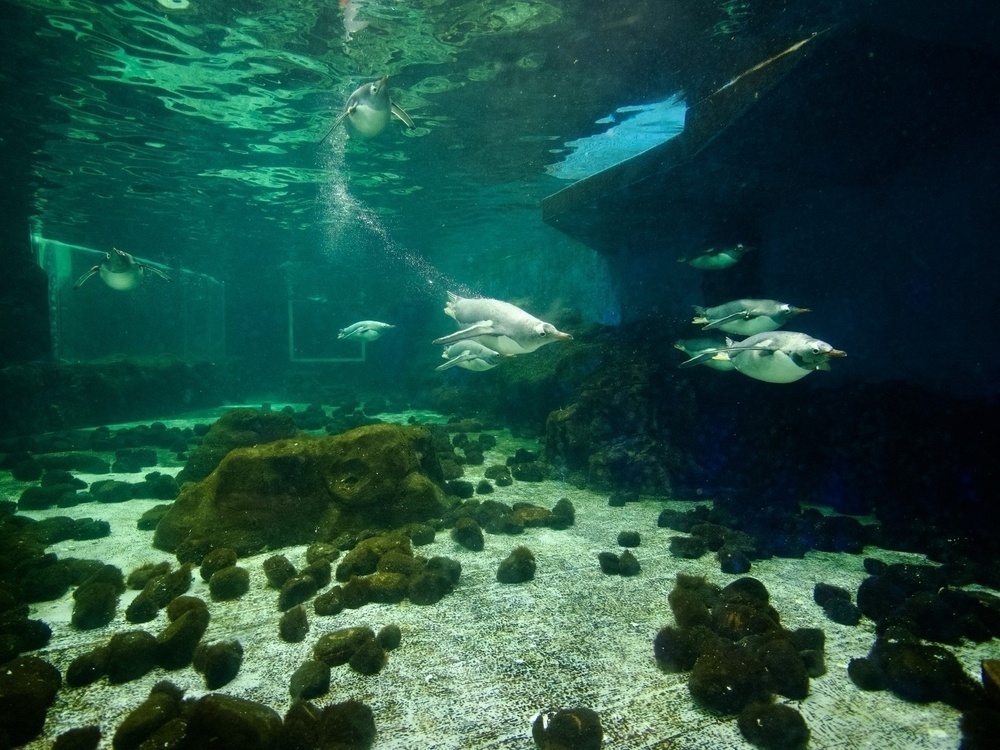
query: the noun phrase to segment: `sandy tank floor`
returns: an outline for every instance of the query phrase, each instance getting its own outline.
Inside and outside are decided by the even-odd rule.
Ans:
[[[288,680],[324,632],[347,626],[397,624],[403,640],[379,675],[362,677],[345,666],[333,669],[330,693],[314,701],[320,706],[354,697],[372,706],[378,731],[375,749],[476,750],[533,748],[529,723],[540,710],[585,706],[600,712],[607,750],[750,748],[732,718],[720,718],[696,706],[688,692],[686,674],[664,674],[653,661],[652,640],[659,628],[674,621],[666,600],[678,573],[703,575],[720,586],[738,577],[721,573],[712,553],[698,560],[680,560],[668,553],[669,538],[679,533],[655,525],[661,508],[690,509],[693,503],[648,497],[622,507],[609,507],[606,495],[580,490],[557,480],[499,488],[489,497],[505,503],[527,502],[549,507],[564,496],[576,507],[576,525],[566,530],[530,529],[520,536],[487,535],[483,552],[468,552],[443,532],[417,554],[449,556],[462,562],[462,576],[454,592],[433,606],[371,604],[330,617],[317,617],[308,602],[310,632],[303,642],[289,645],[278,638],[277,592],[267,587],[261,564],[273,551],[239,559],[252,576],[250,593],[235,601],[214,603],[196,571],[190,594],[205,599],[212,616],[204,641],[237,638],[244,647],[244,661],[236,679],[218,691],[259,701],[284,714],[289,705]],[[846,676],[849,659],[867,654],[874,639],[874,624],[865,618],[857,628],[831,623],[812,599],[813,584],[822,581],[854,590],[865,577],[861,556],[813,551],[804,558],[755,561],[750,574],[765,584],[786,628],[819,627],[825,631],[827,675],[812,680],[809,696],[795,705],[809,724],[813,750],[877,748],[881,750],[954,749],[960,745],[959,712],[942,704],[915,705],[884,692],[861,693]],[[206,693],[201,675],[189,667],[171,673],[157,668],[140,680],[113,687],[104,680],[83,688],[63,687],[49,713],[43,736],[26,747],[45,749],[61,731],[99,723],[107,749],[120,719],[143,700],[155,683],[168,678],[193,697]],[[158,501],[134,500],[117,505],[91,504],[26,514],[38,519],[53,514],[109,520],[112,535],[95,541],[59,543],[48,548],[59,555],[98,559],[129,572],[143,563],[177,559],[151,547],[152,532],[136,530],[136,520]],[[113,633],[139,627],[156,634],[166,626],[166,612],[138,627],[125,622],[124,610],[137,591],[123,595],[116,618],[105,628],[79,632],[70,625],[72,596],[32,606],[30,614],[53,627],[51,644],[37,653],[64,672],[73,657],[107,641]],[[615,542],[620,530],[639,531],[641,574],[628,578],[603,575],[596,560],[599,551],[621,551]],[[495,577],[498,564],[517,545],[528,545],[538,561],[535,580],[519,585],[500,585]],[[967,671],[978,678],[980,659],[1000,657],[1000,646],[996,641],[954,649]],[[486,453],[486,465],[503,461],[518,447],[538,447],[500,431],[496,448]],[[926,562],[925,557],[868,547],[865,554],[890,562]],[[16,500],[25,485],[5,476],[0,483],[0,497]],[[110,478],[141,482],[143,474],[79,475],[87,482]],[[280,549],[298,568],[305,564],[305,546]],[[181,465],[162,451],[160,472],[176,473]],[[482,467],[466,467],[466,480],[479,481]]]

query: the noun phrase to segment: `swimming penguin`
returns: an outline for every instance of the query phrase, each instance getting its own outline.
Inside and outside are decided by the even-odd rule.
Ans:
[[[815,370],[830,371],[829,359],[847,357],[845,352],[834,348],[827,343],[803,333],[788,331],[761,332],[740,342],[728,340],[725,348],[705,351],[681,364],[680,367],[685,368],[704,363],[708,359],[728,359],[736,370],[749,377],[771,383],[789,383],[797,381]]]
[[[353,92],[348,99],[342,112],[320,143],[325,142],[341,122],[346,122],[350,134],[355,134],[363,138],[370,138],[380,133],[387,125],[393,114],[408,127],[415,127],[407,113],[390,99],[386,75],[377,81],[364,84]]]
[[[460,341],[471,339],[503,355],[513,355],[529,353],[552,341],[573,339],[571,335],[559,331],[552,325],[539,319],[510,303],[489,298],[463,298],[448,291],[448,302],[443,310],[463,328],[455,333],[433,340],[434,344],[448,345]]]
[[[337,339],[371,342],[379,338],[386,330],[394,328],[394,325],[376,321],[366,320],[360,321],[340,330]]]
[[[810,311],[806,308],[800,308],[773,300],[751,299],[739,299],[712,308],[694,307],[696,314],[691,323],[704,326],[703,330],[717,329],[739,335],[748,336],[763,332],[775,330],[781,326],[790,318],[798,314]]]
[[[726,348],[726,342],[722,339],[706,338],[685,339],[676,341],[673,346],[692,358],[710,350],[714,353]],[[718,370],[723,371],[732,371],[735,367],[728,357],[721,358],[711,357],[699,363]]]
[[[502,355],[474,340],[470,339],[456,342],[444,348],[442,356],[448,361],[434,369],[438,371],[442,371],[456,366],[476,372],[486,371],[499,365],[502,360]]]
[[[73,286],[73,290],[77,289],[93,275],[99,273],[102,280],[111,288],[117,290],[129,290],[134,288],[140,281],[145,271],[151,271],[168,282],[172,282],[172,278],[165,272],[153,266],[140,263],[130,254],[113,247],[101,263],[94,266],[81,276]]]
[[[734,246],[728,247],[710,248],[691,258],[678,258],[678,263],[685,263],[699,270],[723,270],[731,267],[738,263],[745,253],[753,249],[740,243]]]

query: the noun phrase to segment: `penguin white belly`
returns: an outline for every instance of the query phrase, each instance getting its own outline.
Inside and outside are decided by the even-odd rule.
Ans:
[[[132,289],[139,283],[141,272],[141,268],[133,267],[126,271],[122,272],[114,272],[101,267],[100,272],[101,279],[112,289],[124,291]]]
[[[481,335],[473,338],[473,340],[494,351],[506,356],[510,356],[528,353],[534,350],[522,346],[515,340],[507,336]]]
[[[797,381],[809,374],[812,370],[804,369],[795,363],[793,359],[781,350],[771,351],[743,351],[729,355],[736,370],[747,376],[766,382],[775,383],[789,383]]]
[[[389,109],[374,108],[364,104],[358,104],[347,118],[353,128],[363,137],[372,137],[380,133],[388,124],[390,117]]]
[[[748,319],[742,319],[734,320],[717,327],[721,330],[737,335],[748,336],[776,330],[780,327],[780,323],[769,317],[765,316],[758,316]]]

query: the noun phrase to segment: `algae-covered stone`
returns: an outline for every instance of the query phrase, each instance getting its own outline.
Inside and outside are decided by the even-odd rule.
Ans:
[[[60,672],[48,662],[33,656],[22,656],[7,662],[0,672],[0,734],[9,746],[19,746],[27,743],[39,735],[45,722],[47,712],[54,700],[62,680]]]
[[[377,423],[323,438],[300,437],[230,450],[215,470],[202,481],[186,485],[157,527],[153,543],[160,549],[175,551],[182,546],[228,546],[241,555],[272,548],[332,539],[342,532],[370,528],[393,528],[443,515],[443,494],[435,483],[442,478],[429,431],[421,427]]]
[[[151,579],[169,573],[171,566],[169,562],[164,561],[159,563],[146,563],[142,565],[130,572],[126,580],[127,588],[134,590],[142,590]]]
[[[330,616],[338,614],[344,609],[344,605],[342,595],[342,588],[339,586],[335,586],[317,597],[313,603],[315,613],[319,616]]]
[[[210,597],[215,601],[223,601],[236,599],[248,592],[250,584],[250,576],[248,570],[240,566],[232,565],[214,572],[209,581]]]
[[[313,577],[305,575],[296,575],[285,582],[281,589],[278,605],[280,611],[285,611],[306,601],[317,593],[318,588]]]
[[[211,426],[198,447],[191,454],[184,468],[177,476],[178,483],[200,481],[209,475],[229,452],[235,448],[253,446],[293,437],[298,433],[293,420],[289,415],[280,412],[260,411],[253,409],[240,408],[228,411]]]
[[[180,714],[181,691],[169,683],[160,683],[152,688],[147,698],[138,706],[125,716],[115,732],[113,739],[113,750],[136,750],[162,726]]]
[[[214,690],[227,684],[235,678],[239,671],[244,653],[242,645],[238,640],[225,640],[208,644],[200,643],[195,650],[192,661],[195,670],[204,676],[206,688],[210,690]]]
[[[207,608],[195,608],[189,610],[172,622],[156,639],[156,661],[159,666],[168,670],[180,669],[191,663],[195,649],[208,626],[210,617]]]
[[[482,529],[474,519],[466,517],[458,519],[451,533],[453,540],[462,546],[472,551],[482,551],[484,548],[484,537]]]
[[[262,565],[269,586],[277,589],[281,589],[287,580],[296,575],[296,570],[294,566],[284,555],[275,555],[266,559]]]
[[[347,663],[357,650],[370,639],[374,641],[375,633],[371,628],[366,626],[359,626],[339,629],[325,634],[318,640],[313,649],[314,657],[332,667]]]
[[[386,663],[387,657],[385,650],[373,635],[361,645],[350,658],[348,663],[351,669],[361,674],[368,675],[373,675],[379,672]]]
[[[291,696],[293,700],[301,699],[306,700],[324,695],[329,691],[331,674],[331,667],[323,661],[311,659],[304,662],[291,676],[289,690]]]
[[[100,727],[95,725],[83,727],[77,727],[64,731],[57,736],[52,746],[52,750],[97,750],[102,736]]]
[[[400,573],[386,572],[377,572],[365,578],[367,585],[369,602],[384,603],[397,603],[406,597],[408,588],[408,577]]]
[[[535,719],[532,725],[532,737],[538,750],[561,750],[569,748],[576,750],[599,750],[603,741],[603,730],[599,715],[591,709],[582,707],[540,713]]]
[[[213,693],[202,697],[191,705],[188,718],[187,739],[193,747],[239,748],[243,750],[269,750],[276,747],[281,733],[282,719],[273,709],[256,702],[222,694]]]
[[[533,579],[536,569],[536,563],[533,553],[526,546],[517,546],[500,564],[497,571],[496,577],[499,582],[509,584],[526,582]]]
[[[117,608],[119,593],[113,584],[96,582],[83,585],[76,589],[74,593],[74,605],[71,620],[74,627],[83,630],[93,629],[105,626],[113,619]]]
[[[290,643],[297,643],[303,640],[308,632],[309,626],[307,615],[303,605],[297,605],[284,613],[279,621],[279,637],[284,641]]]
[[[110,682],[115,685],[140,678],[149,672],[156,664],[157,641],[153,635],[144,630],[120,632],[112,636],[107,646],[105,670]]]
[[[199,572],[202,579],[207,582],[211,579],[214,573],[228,567],[236,565],[237,561],[237,555],[235,551],[227,547],[220,547],[211,551],[203,558]]]
[[[66,684],[71,687],[80,687],[88,685],[98,680],[106,674],[106,666],[108,651],[107,646],[101,646],[78,656],[73,659],[66,670]]]
[[[324,707],[320,721],[319,736],[331,740],[342,738],[349,738],[351,750],[366,750],[372,746],[376,733],[376,727],[372,710],[369,706],[359,701],[351,699],[346,701]]]

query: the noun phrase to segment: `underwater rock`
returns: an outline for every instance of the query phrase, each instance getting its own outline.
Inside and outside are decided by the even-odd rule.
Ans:
[[[203,581],[209,581],[214,573],[227,567],[234,566],[237,562],[237,555],[235,551],[230,548],[224,547],[219,547],[208,553],[202,560],[199,572]]]
[[[518,481],[529,482],[541,482],[548,478],[551,472],[550,466],[540,461],[529,461],[527,462],[518,462],[511,465],[511,476]]]
[[[941,701],[962,711],[979,705],[984,697],[983,687],[970,677],[953,654],[940,646],[922,644],[917,641],[883,636],[876,640],[866,660],[852,660],[848,670],[852,680],[864,689],[877,689],[876,684],[889,690],[902,699],[918,703]],[[878,677],[871,674],[874,669]]]
[[[290,679],[289,690],[290,695],[293,700],[307,700],[324,695],[329,691],[331,675],[331,667],[323,661],[312,659],[306,661],[295,670]]]
[[[488,479],[484,478],[477,484],[475,490],[476,494],[480,495],[487,494],[491,494],[494,492],[494,488]]]
[[[159,504],[149,509],[142,514],[136,524],[136,529],[144,531],[150,531],[154,530],[162,518],[170,508],[170,504]]]
[[[73,593],[74,603],[71,621],[74,627],[83,630],[95,629],[107,625],[115,616],[120,593],[113,584],[98,582],[81,585]]]
[[[513,481],[509,467],[502,464],[498,464],[487,467],[484,473],[485,478],[493,480],[498,487],[504,487],[512,485]]]
[[[281,589],[288,580],[296,575],[296,570],[294,566],[284,555],[275,555],[266,559],[262,565],[269,586],[276,589]]]
[[[127,482],[111,479],[94,482],[90,485],[89,492],[94,500],[100,503],[116,504],[129,501],[134,498],[133,485]]]
[[[337,436],[285,440],[232,450],[206,480],[186,486],[155,530],[154,545],[173,552],[183,543],[231,547],[239,554],[249,554],[264,548],[331,540],[341,532],[375,528],[393,528],[443,515],[443,492],[433,483],[442,479],[429,432],[425,428],[384,424],[358,428]]]
[[[331,582],[332,574],[332,567],[330,561],[324,557],[309,564],[299,572],[299,576],[307,576],[312,578],[316,584],[318,589],[324,588]]]
[[[67,668],[66,677],[66,684],[71,687],[82,687],[93,683],[105,676],[108,651],[107,647],[102,646],[82,654],[74,658]]]
[[[690,628],[680,628],[668,625],[660,629],[654,639],[653,645],[654,657],[661,668],[668,672],[689,672],[700,654],[717,641],[717,637],[708,629],[701,626]]]
[[[244,652],[241,642],[235,640],[224,640],[209,644],[201,643],[197,646],[193,654],[192,663],[195,670],[203,675],[207,689],[214,690],[224,686],[233,680],[238,673],[241,666]]]
[[[171,683],[164,681],[154,686],[145,700],[124,717],[114,734],[112,743],[114,750],[136,750],[158,730],[165,724],[181,714],[182,691]]]
[[[171,564],[165,561],[158,563],[145,563],[134,570],[130,572],[126,580],[127,588],[134,590],[142,590],[152,578],[164,575],[170,572]]]
[[[158,576],[149,579],[141,592],[129,605],[126,609],[125,616],[127,621],[133,623],[148,622],[154,618],[159,610],[167,605],[176,597],[186,593],[190,586],[192,578],[190,563],[185,563],[178,570]]]
[[[471,482],[460,479],[452,479],[445,482],[444,488],[447,494],[462,499],[472,498],[475,493],[475,487]]]
[[[112,636],[106,648],[105,671],[111,684],[121,684],[137,679],[145,675],[156,665],[157,649],[157,638],[144,630],[118,632]]]
[[[189,608],[168,625],[156,638],[156,664],[166,670],[173,670],[183,668],[192,662],[194,652],[209,624],[210,617],[207,606]]]
[[[189,710],[186,740],[193,747],[239,748],[243,750],[269,750],[276,747],[281,733],[282,722],[279,714],[269,707],[253,701],[217,693],[213,693],[204,696],[193,702]]]
[[[181,485],[186,482],[197,482],[208,476],[228,453],[235,448],[259,445],[295,437],[297,429],[292,418],[288,415],[276,412],[240,408],[227,411],[207,431],[200,444],[191,454],[184,468],[177,476],[177,482]]]
[[[692,697],[700,704],[720,714],[737,714],[748,704],[755,701],[768,701],[770,696],[763,679],[764,665],[751,653],[725,641],[721,641],[698,657],[690,674],[688,684]]]
[[[457,520],[451,534],[453,540],[470,551],[478,552],[484,550],[484,537],[482,529],[474,519],[466,517]]]
[[[637,548],[640,544],[640,534],[636,531],[623,531],[618,533],[617,542],[619,546],[630,548]]]
[[[747,741],[766,750],[803,750],[808,744],[810,732],[801,714],[790,706],[784,704],[750,703],[740,713],[737,720],[738,727]]]
[[[536,571],[536,562],[533,553],[526,546],[518,546],[500,563],[496,574],[497,582],[511,584],[522,583],[533,579]]]
[[[618,568],[619,575],[626,577],[638,575],[641,571],[641,567],[639,561],[632,552],[626,549],[619,557]]]
[[[60,733],[56,738],[52,746],[52,750],[97,750],[102,738],[100,727],[95,725],[73,728]]]
[[[213,601],[227,601],[241,597],[249,591],[250,583],[250,575],[248,570],[240,566],[231,565],[214,572],[208,582],[211,597]]]
[[[0,734],[10,746],[20,746],[32,740],[40,734],[44,725],[48,709],[54,701],[62,680],[60,672],[48,662],[33,656],[20,656],[6,663],[0,673]]]
[[[279,593],[278,608],[283,612],[306,601],[317,593],[318,589],[314,577],[299,574],[286,580]]]
[[[374,631],[368,626],[353,627],[343,628],[326,633],[317,641],[313,648],[314,658],[332,667],[347,663],[351,658],[367,641],[376,639]]]
[[[407,595],[409,580],[407,576],[401,573],[379,571],[364,578],[368,592],[367,601],[374,603],[396,603],[402,601]]]
[[[368,705],[353,699],[324,707],[319,721],[318,736],[322,747],[336,747],[338,743],[342,743],[343,750],[368,750],[373,744],[376,734],[376,727],[372,710]]]
[[[365,640],[349,659],[348,664],[351,669],[361,674],[369,676],[376,674],[382,669],[387,660],[387,654],[374,635],[372,638]]]
[[[722,547],[717,554],[720,565],[721,572],[729,574],[740,575],[747,573],[751,568],[751,562],[745,553],[740,550],[727,547]]]
[[[400,645],[402,636],[401,629],[396,625],[387,625],[380,629],[376,635],[376,640],[382,648],[388,651],[394,650]]]
[[[575,509],[571,502],[566,498],[560,498],[551,510],[551,517],[547,525],[554,530],[559,530],[567,528],[575,524]]]
[[[708,546],[703,538],[699,536],[672,536],[670,539],[670,554],[685,560],[696,560],[708,551]]]
[[[286,611],[279,620],[279,637],[284,641],[290,643],[298,643],[305,639],[305,637],[309,630],[309,625],[306,612],[302,605],[298,605]]]
[[[315,598],[313,605],[316,616],[332,616],[340,613],[344,608],[341,587],[335,586]]]
[[[57,505],[61,507],[66,507],[77,503],[64,501],[64,497],[76,498],[77,489],[70,485],[54,485],[45,487],[31,486],[24,489],[19,496],[17,503],[18,509],[27,511],[40,510],[45,510]]]
[[[618,575],[620,566],[619,556],[612,552],[605,551],[598,554],[598,562],[603,573],[607,575]]]
[[[599,715],[591,709],[583,707],[542,712],[536,716],[532,723],[532,738],[538,750],[600,750],[603,742],[603,730]]]

